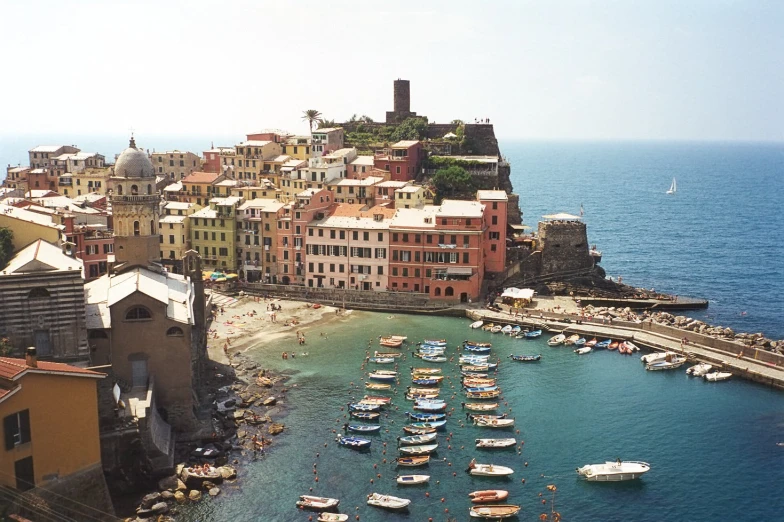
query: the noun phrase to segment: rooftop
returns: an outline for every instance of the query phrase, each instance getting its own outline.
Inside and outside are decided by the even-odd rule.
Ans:
[[[234,206],[238,204],[244,199],[236,196],[230,196],[228,197],[217,197],[210,199],[210,203],[213,203],[218,206]]]
[[[159,223],[172,223],[170,224],[183,223],[189,216],[172,215],[164,215],[159,219]]]
[[[79,376],[99,378],[105,377],[105,374],[66,364],[46,361],[37,361],[37,368],[27,366],[25,359],[17,358],[0,357],[0,378],[11,380],[15,380],[25,373],[51,373],[74,376]]]
[[[481,218],[483,214],[484,205],[477,201],[470,201],[446,199],[442,201],[440,207],[437,207],[439,216],[477,218]]]
[[[418,192],[423,189],[423,187],[414,185],[407,185],[398,189],[394,191],[396,192],[407,193],[414,193]]]
[[[406,181],[397,181],[390,180],[386,181],[382,181],[375,186],[382,188],[402,188],[410,183]]]
[[[195,218],[204,218],[213,219],[217,217],[217,210],[213,209],[209,207],[205,207],[190,215],[190,217]]]
[[[173,201],[169,201],[164,204],[164,209],[181,210],[186,210],[192,207],[195,203],[183,202]]]
[[[19,274],[37,272],[72,271],[82,271],[83,267],[83,263],[80,259],[76,259],[65,255],[59,246],[53,245],[41,239],[39,239],[19,251],[11,260],[3,272],[7,274]]]
[[[194,172],[188,175],[184,178],[182,180],[183,183],[213,183],[221,174],[198,171],[199,172]]]
[[[507,201],[508,197],[506,192],[502,190],[478,190],[477,193],[477,199],[482,200],[486,200]]]
[[[29,152],[41,152],[50,153],[55,152],[67,145],[41,145],[29,150]]]
[[[419,143],[419,141],[417,140],[402,140],[392,145],[391,148],[396,149],[403,149],[403,148],[407,149]]]
[[[323,128],[317,129],[313,131],[313,134],[320,133],[327,133],[335,131],[342,130],[341,126],[336,128],[331,127],[329,128]]]
[[[43,226],[54,228],[60,228],[62,227],[53,223],[51,217],[27,210],[7,205],[0,204],[0,215],[9,217],[11,218],[34,223]]]
[[[324,219],[311,222],[310,226],[325,228],[344,228],[367,229],[388,229],[390,225],[391,220],[395,215],[395,210],[380,206],[376,206],[368,209],[366,206],[359,204],[340,204],[334,209],[333,213]],[[376,220],[377,215],[382,216],[381,221]]]
[[[163,191],[168,192],[177,192],[182,191],[182,183],[181,181],[177,181],[177,182],[170,184],[163,188]]]
[[[358,157],[350,163],[350,165],[365,166],[374,166],[374,157],[367,155],[358,156]]]
[[[245,210],[251,208],[262,209],[265,211],[276,212],[285,205],[278,200],[272,199],[268,199],[258,198],[256,199],[248,200],[238,207],[238,210]]]
[[[369,176],[362,179],[344,178],[327,183],[331,186],[370,186],[374,185],[384,179],[380,177]]]
[[[239,144],[238,147],[262,147],[267,145],[273,143],[272,141],[250,140],[249,140]]]

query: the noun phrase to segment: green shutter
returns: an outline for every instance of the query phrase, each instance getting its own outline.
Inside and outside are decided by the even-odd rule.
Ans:
[[[12,414],[4,418],[4,426],[5,448],[7,450],[13,449],[14,445],[14,434],[16,430],[16,414]]]

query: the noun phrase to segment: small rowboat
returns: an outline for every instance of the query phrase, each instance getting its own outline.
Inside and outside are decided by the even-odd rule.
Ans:
[[[442,347],[432,347],[428,346],[426,347],[421,347],[417,349],[417,353],[424,355],[443,355],[446,349]]]
[[[406,400],[413,401],[430,400],[437,399],[439,394],[437,392],[433,393],[407,393],[405,397]]]
[[[445,356],[437,355],[422,355],[420,358],[423,360],[430,362],[437,363],[442,363],[447,361],[447,358]]]
[[[367,504],[392,510],[399,510],[407,508],[411,501],[407,499],[376,493],[373,493],[368,496]]]
[[[625,341],[626,348],[627,352],[627,354],[632,354],[639,351],[639,347],[636,346],[633,342],[629,341]]]
[[[385,337],[394,340],[399,340],[403,341],[407,340],[407,336],[393,335],[385,336]]]
[[[516,445],[516,438],[504,438],[502,439],[476,439],[475,443],[477,448],[503,448],[512,447]]]
[[[490,329],[491,333],[497,333],[502,331],[503,327],[500,325],[495,325]]]
[[[419,368],[411,367],[411,374],[431,375],[435,375],[443,373],[442,372],[441,368]]]
[[[429,380],[433,381],[440,382],[445,378],[441,375],[435,375],[431,373],[427,374],[412,373],[412,379],[425,380]]]
[[[426,483],[429,481],[430,477],[429,475],[400,475],[395,478],[398,485],[414,485]]]
[[[542,334],[542,330],[534,330],[527,332],[524,334],[525,338],[530,339],[539,338]]]
[[[372,383],[368,382],[364,384],[367,389],[376,390],[390,390],[392,386],[390,384],[376,383]]]
[[[574,342],[574,345],[577,347],[583,347],[586,343],[586,339],[581,337]]]
[[[509,355],[509,358],[516,361],[523,362],[533,362],[541,360],[541,354],[533,355],[516,355],[512,354],[514,355]]]
[[[482,330],[485,331],[491,331],[494,326],[495,326],[494,323],[486,323],[486,324],[482,326]]]
[[[374,396],[365,395],[360,402],[362,404],[371,404],[386,405],[391,404],[392,400],[390,397]]]
[[[339,499],[306,495],[301,495],[300,500],[295,503],[300,509],[325,510],[336,508],[340,502]]]
[[[468,345],[464,345],[464,350],[470,352],[478,354],[487,354],[491,351],[491,347],[480,347]]]
[[[522,330],[522,327],[518,325],[514,325],[509,333],[510,336],[515,336],[519,334]]]
[[[368,362],[379,364],[390,364],[395,362],[395,358],[391,357],[373,357],[368,359]]]
[[[505,490],[483,490],[479,491],[475,491],[468,494],[469,497],[472,503],[489,503],[503,501],[507,499],[509,493]]]
[[[376,432],[380,431],[381,425],[371,425],[351,424],[347,424],[346,427],[348,431],[360,433],[365,433]]]
[[[482,372],[460,371],[462,372],[460,372],[463,377],[476,378],[486,378],[490,375],[488,373]]]
[[[488,360],[490,356],[488,355],[476,355],[471,354],[467,355],[461,355],[459,358],[459,362],[479,361],[483,362]]]
[[[436,427],[428,428],[420,428],[413,425],[408,425],[403,427],[404,432],[414,434],[427,434],[436,433]]]
[[[500,391],[501,390],[497,389],[492,391],[478,392],[467,392],[466,397],[470,399],[488,399],[495,398],[500,396]]]
[[[355,411],[349,411],[350,415],[355,418],[359,419],[368,420],[376,420],[380,417],[380,413]]]
[[[463,403],[463,408],[474,411],[490,411],[499,407],[499,403]]]
[[[376,404],[349,403],[348,408],[352,411],[376,412],[380,410],[380,405]]]
[[[611,350],[616,350],[619,346],[619,341],[613,341],[608,345],[607,349],[613,351]]]
[[[551,346],[556,346],[562,344],[563,344],[567,337],[563,334],[559,334],[547,340],[547,344]]]
[[[396,339],[389,337],[382,337],[379,341],[379,345],[387,347],[400,347],[404,341],[400,339]]]
[[[594,347],[598,349],[607,349],[610,345],[612,342],[611,338],[606,340],[600,341],[595,344]]]
[[[427,464],[431,460],[429,455],[424,456],[419,456],[399,457],[395,460],[398,466],[412,467],[419,466]]]
[[[389,381],[394,382],[396,379],[396,375],[391,375],[383,373],[375,372],[369,374],[369,378],[373,380],[384,381]]]
[[[501,329],[501,333],[507,335],[505,334],[510,334],[513,330],[513,326],[511,325],[506,325]]]
[[[494,391],[498,389],[498,386],[492,385],[494,386],[486,386],[468,387],[464,387],[466,392],[472,392],[470,393],[481,392],[485,392]]]
[[[348,447],[355,449],[364,449],[369,448],[372,442],[371,440],[359,437],[349,436],[339,436],[337,441],[340,445]]]
[[[474,518],[497,519],[501,519],[513,517],[519,513],[521,509],[521,506],[515,505],[509,505],[499,504],[495,505],[473,506],[470,508],[469,515]]]
[[[474,424],[481,427],[498,428],[503,428],[514,427],[515,419],[480,419],[474,419]]]
[[[464,345],[468,345],[478,347],[492,347],[492,343],[486,342],[481,342],[468,340],[464,340]]]
[[[427,445],[405,446],[399,448],[399,452],[403,455],[425,455],[429,454],[433,452],[438,448],[438,444],[431,444]]]
[[[413,395],[420,394],[438,394],[440,391],[440,389],[436,387],[408,387],[407,392]]]
[[[437,346],[447,347],[447,343],[445,339],[433,340],[428,340],[427,339],[422,342],[422,344],[426,345]]]
[[[483,322],[481,319],[470,324],[469,327],[472,329],[477,329],[482,327],[483,323]]]
[[[438,420],[440,421],[418,422],[412,423],[407,426],[406,427],[419,428],[433,428],[437,429],[445,426],[447,420]]]
[[[477,386],[486,385],[490,386],[495,385],[496,379],[488,377],[480,377],[470,376],[462,378],[462,383],[464,386],[477,385]]]
[[[565,339],[564,342],[565,345],[573,345],[580,338],[578,334],[573,334]]]
[[[321,513],[318,518],[316,522],[344,522],[348,520],[349,516],[346,514],[324,513]]]
[[[401,357],[403,353],[397,352],[382,352],[374,351],[374,356],[377,357],[385,357],[383,358],[390,357]]]
[[[473,365],[463,365],[461,369],[463,373],[464,372],[487,372],[490,366],[486,364],[479,365],[475,364]]]
[[[440,421],[445,419],[446,414],[442,413],[421,413],[405,412],[405,414],[409,416],[409,418],[422,422]]]
[[[401,445],[416,445],[425,444],[431,442],[436,439],[437,435],[434,430],[434,432],[426,434],[408,436],[402,437],[398,437],[398,443]]]
[[[593,337],[595,338],[593,338],[585,343],[585,346],[589,346],[591,347],[595,346],[598,342],[597,338]]]
[[[471,475],[482,476],[507,476],[513,474],[514,471],[508,467],[489,464],[477,464],[474,458],[469,465],[469,472]]]
[[[420,378],[412,379],[412,383],[421,386],[432,386],[437,385],[440,381],[440,379],[436,379],[431,376],[427,378]]]
[[[578,355],[582,355],[587,354],[593,351],[593,348],[588,346],[584,346],[586,347],[579,348],[574,350],[574,353]]]
[[[447,406],[445,402],[438,403],[432,402],[427,402],[417,401],[414,405],[414,409],[419,411],[428,412],[438,412],[446,410]]]

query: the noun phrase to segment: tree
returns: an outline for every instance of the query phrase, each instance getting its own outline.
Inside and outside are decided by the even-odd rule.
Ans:
[[[320,119],[318,123],[317,129],[326,128],[337,127],[335,120]]]
[[[390,137],[391,141],[412,140],[420,140],[424,138],[426,133],[428,123],[426,118],[416,117],[408,118],[398,125]]]
[[[460,126],[464,125],[464,121],[459,119],[455,119],[451,121],[451,124]]]
[[[444,169],[439,169],[431,179],[431,181],[436,190],[435,204],[440,204],[442,200],[447,198],[454,199],[472,199],[476,189],[474,180],[470,173],[461,167],[456,166],[452,166]]]
[[[372,123],[375,121],[370,117],[368,116],[363,114],[359,119],[359,121],[367,123]]]
[[[3,269],[11,259],[13,254],[13,232],[7,228],[0,228],[0,269]]]
[[[314,124],[319,122],[322,116],[322,115],[319,111],[314,109],[304,110],[302,119],[308,122],[310,127],[311,132],[312,134]]]

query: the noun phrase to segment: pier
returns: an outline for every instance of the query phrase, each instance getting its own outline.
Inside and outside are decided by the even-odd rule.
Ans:
[[[466,310],[466,315],[473,320],[541,328],[554,333],[577,334],[587,337],[595,337],[601,340],[608,338],[631,341],[640,346],[655,351],[670,351],[688,356],[696,362],[706,362],[731,373],[735,376],[784,390],[784,357],[776,353],[683,330],[646,321],[639,323],[614,320],[611,325],[582,318],[577,324],[575,316],[546,312],[514,317],[507,312],[499,312],[483,309]],[[681,339],[688,339],[688,344],[682,346]]]

